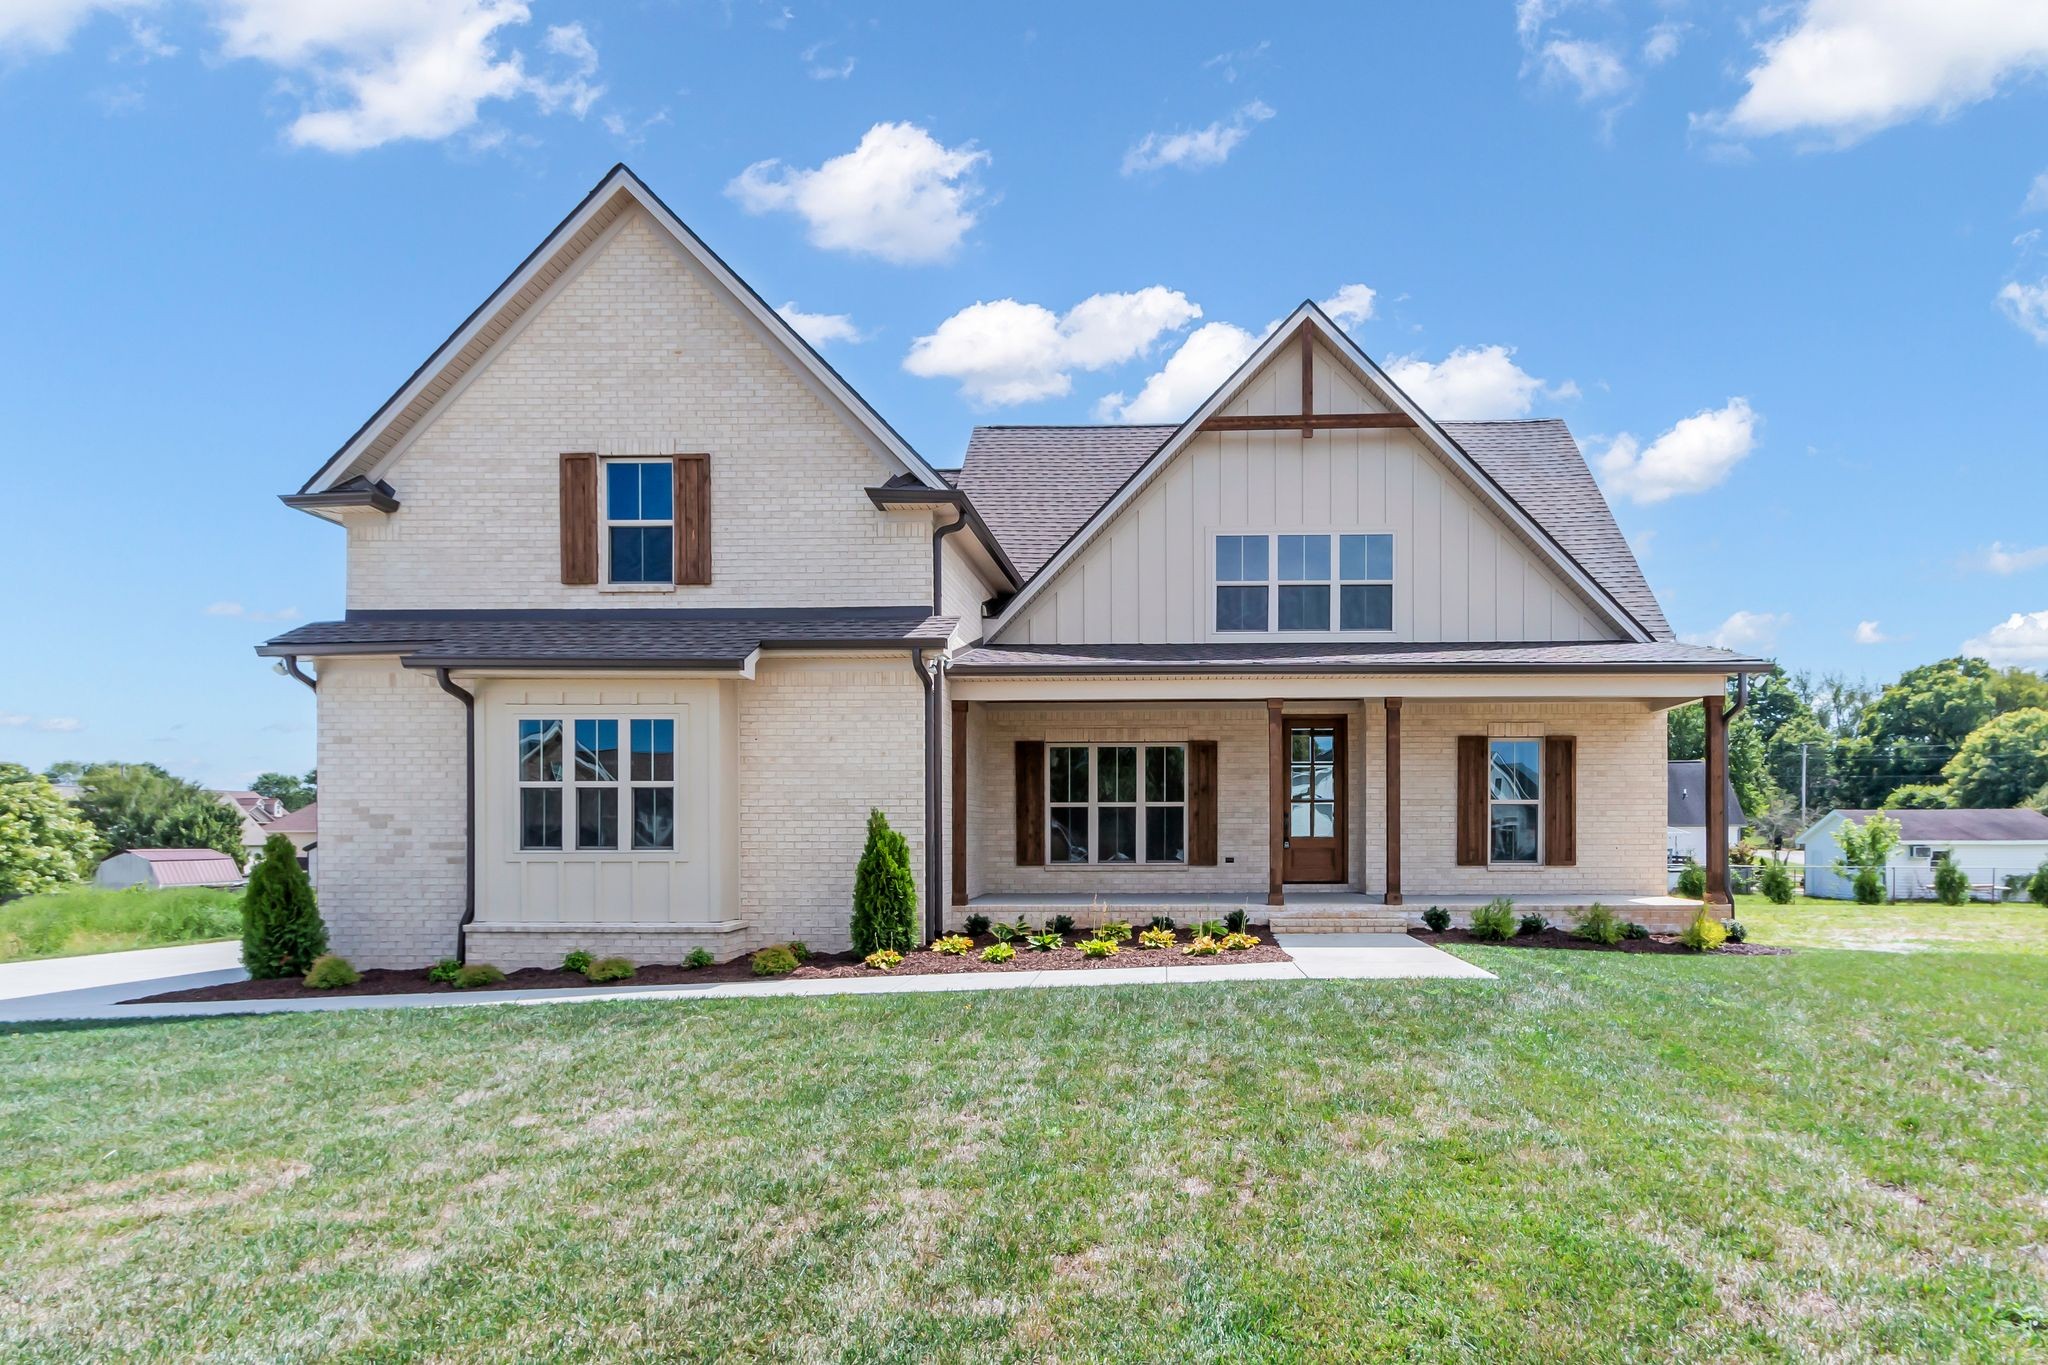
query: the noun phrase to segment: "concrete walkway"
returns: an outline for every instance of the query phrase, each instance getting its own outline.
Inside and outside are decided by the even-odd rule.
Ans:
[[[123,1000],[241,979],[237,944],[206,945],[7,965],[0,974],[33,967],[45,972],[43,990],[19,989],[12,975],[0,975],[0,1023],[87,1019],[110,1020],[399,1008],[462,1007],[633,999],[730,999],[765,996],[880,995],[884,994],[1174,984],[1208,981],[1296,981],[1311,979],[1493,978],[1491,973],[1403,934],[1280,935],[1274,940],[1294,958],[1293,962],[1193,965],[1171,963],[1080,971],[1002,972],[738,982],[571,990],[488,991],[471,994],[415,994],[258,1001],[237,1001],[124,1005]]]

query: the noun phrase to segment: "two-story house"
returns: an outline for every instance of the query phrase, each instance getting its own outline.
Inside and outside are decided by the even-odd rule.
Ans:
[[[1496,894],[1560,910],[1602,898],[1655,925],[1689,913],[1664,895],[1665,711],[1708,698],[1709,762],[1725,770],[1725,684],[1763,661],[1676,641],[1569,433],[1560,422],[1436,422],[1311,303],[1298,309],[1181,425],[977,429],[960,470],[934,469],[624,166],[616,168],[287,503],[346,528],[347,612],[262,645],[318,693],[322,816],[319,894],[336,949],[365,965],[412,965],[457,952],[504,966],[552,964],[571,946],[669,962],[702,945],[722,957],[789,938],[842,947],[867,810],[879,806],[909,839],[932,930],[974,911],[1035,917],[1105,903],[1124,917],[1213,915],[1240,905],[1279,928],[1388,928],[1431,903],[1464,908]]]

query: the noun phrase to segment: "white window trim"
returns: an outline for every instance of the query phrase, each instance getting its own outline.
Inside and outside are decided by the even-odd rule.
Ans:
[[[1398,589],[1401,576],[1401,538],[1392,528],[1355,526],[1314,528],[1308,527],[1241,528],[1226,526],[1206,529],[1204,540],[1206,591],[1203,622],[1204,638],[1220,641],[1312,641],[1398,638],[1401,628]],[[1330,537],[1331,575],[1328,581],[1332,630],[1279,630],[1279,589],[1284,581],[1293,586],[1312,580],[1283,580],[1280,575],[1278,537],[1293,535]],[[1255,536],[1267,538],[1267,631],[1220,630],[1217,626],[1217,588],[1224,586],[1247,586],[1231,580],[1220,580],[1216,573],[1216,540],[1228,536]],[[1385,585],[1391,588],[1390,624],[1384,629],[1341,630],[1333,627],[1341,618],[1342,587],[1346,585]],[[1387,536],[1392,543],[1393,571],[1389,579],[1346,579],[1342,575],[1340,536]]]
[[[675,556],[679,532],[675,516],[673,484],[674,457],[621,455],[599,457],[599,586],[602,591],[620,593],[673,592],[676,587]],[[609,515],[609,467],[620,464],[667,465],[670,470],[671,486],[671,516],[666,519],[612,519]],[[610,579],[610,530],[615,527],[664,527],[671,529],[671,558],[668,581],[617,583]]]
[[[529,708],[512,714],[509,738],[513,754],[513,789],[509,850],[513,858],[644,861],[648,859],[677,860],[683,858],[683,717],[674,713],[636,714],[630,711],[591,711],[574,707]],[[612,783],[577,781],[575,766],[575,726],[580,721],[611,721],[618,726],[618,777]],[[521,725],[531,721],[556,721],[562,725],[563,777],[558,781],[529,781],[523,778],[518,756]],[[665,781],[634,781],[631,775],[632,750],[631,727],[634,721],[665,721],[671,724],[671,778]],[[639,848],[632,846],[632,791],[636,788],[666,788],[671,794],[672,839],[668,848]],[[577,791],[613,789],[617,794],[617,842],[610,848],[584,848],[577,845]],[[523,845],[523,790],[552,789],[562,793],[562,845],[557,848],[534,848]]]
[[[1484,774],[1487,790],[1487,819],[1486,842],[1489,868],[1516,870],[1545,866],[1544,825],[1544,785],[1543,764],[1545,739],[1533,736],[1487,736],[1487,761]],[[1495,798],[1491,789],[1492,747],[1496,744],[1511,744],[1532,743],[1536,745],[1537,759],[1534,771],[1538,793],[1534,799]],[[1535,856],[1530,859],[1495,859],[1492,850],[1492,815],[1495,805],[1519,805],[1531,807],[1535,815],[1534,823],[1536,838]]]
[[[1045,868],[1083,868],[1139,869],[1152,868],[1184,869],[1189,866],[1187,854],[1192,835],[1189,812],[1189,741],[1179,740],[1094,741],[1079,739],[1050,739],[1046,741],[1043,814],[1046,833]],[[1086,802],[1089,858],[1086,862],[1052,860],[1052,811],[1054,807],[1080,807],[1083,803],[1053,798],[1051,764],[1054,749],[1083,748],[1090,752]],[[1136,799],[1132,802],[1100,802],[1097,779],[1100,749],[1133,748],[1137,751]],[[1134,810],[1136,845],[1139,855],[1133,862],[1101,861],[1096,856],[1100,848],[1098,812],[1102,808]],[[1145,751],[1154,748],[1180,749],[1182,756],[1182,800],[1151,802],[1145,796]],[[1157,860],[1149,857],[1147,811],[1153,808],[1182,810],[1182,857],[1177,860]]]

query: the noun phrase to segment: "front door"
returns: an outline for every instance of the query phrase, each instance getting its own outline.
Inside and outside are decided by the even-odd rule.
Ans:
[[[1283,828],[1283,880],[1288,883],[1340,883],[1347,880],[1346,831],[1347,826],[1345,721],[1343,717],[1291,717],[1287,718],[1288,785]]]

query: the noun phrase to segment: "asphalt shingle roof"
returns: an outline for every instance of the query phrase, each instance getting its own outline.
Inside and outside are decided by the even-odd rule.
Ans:
[[[1705,827],[1705,764],[1703,760],[1676,760],[1667,762],[1667,825],[1675,827]],[[1731,827],[1745,823],[1746,817],[1731,779],[1724,777],[1727,821]]]
[[[1909,843],[1991,841],[2048,841],[2048,815],[2029,809],[1906,809],[1877,812],[1866,810],[1837,810],[1850,822],[1860,825],[1873,814],[1881,813],[1900,823],[1902,840]]]

